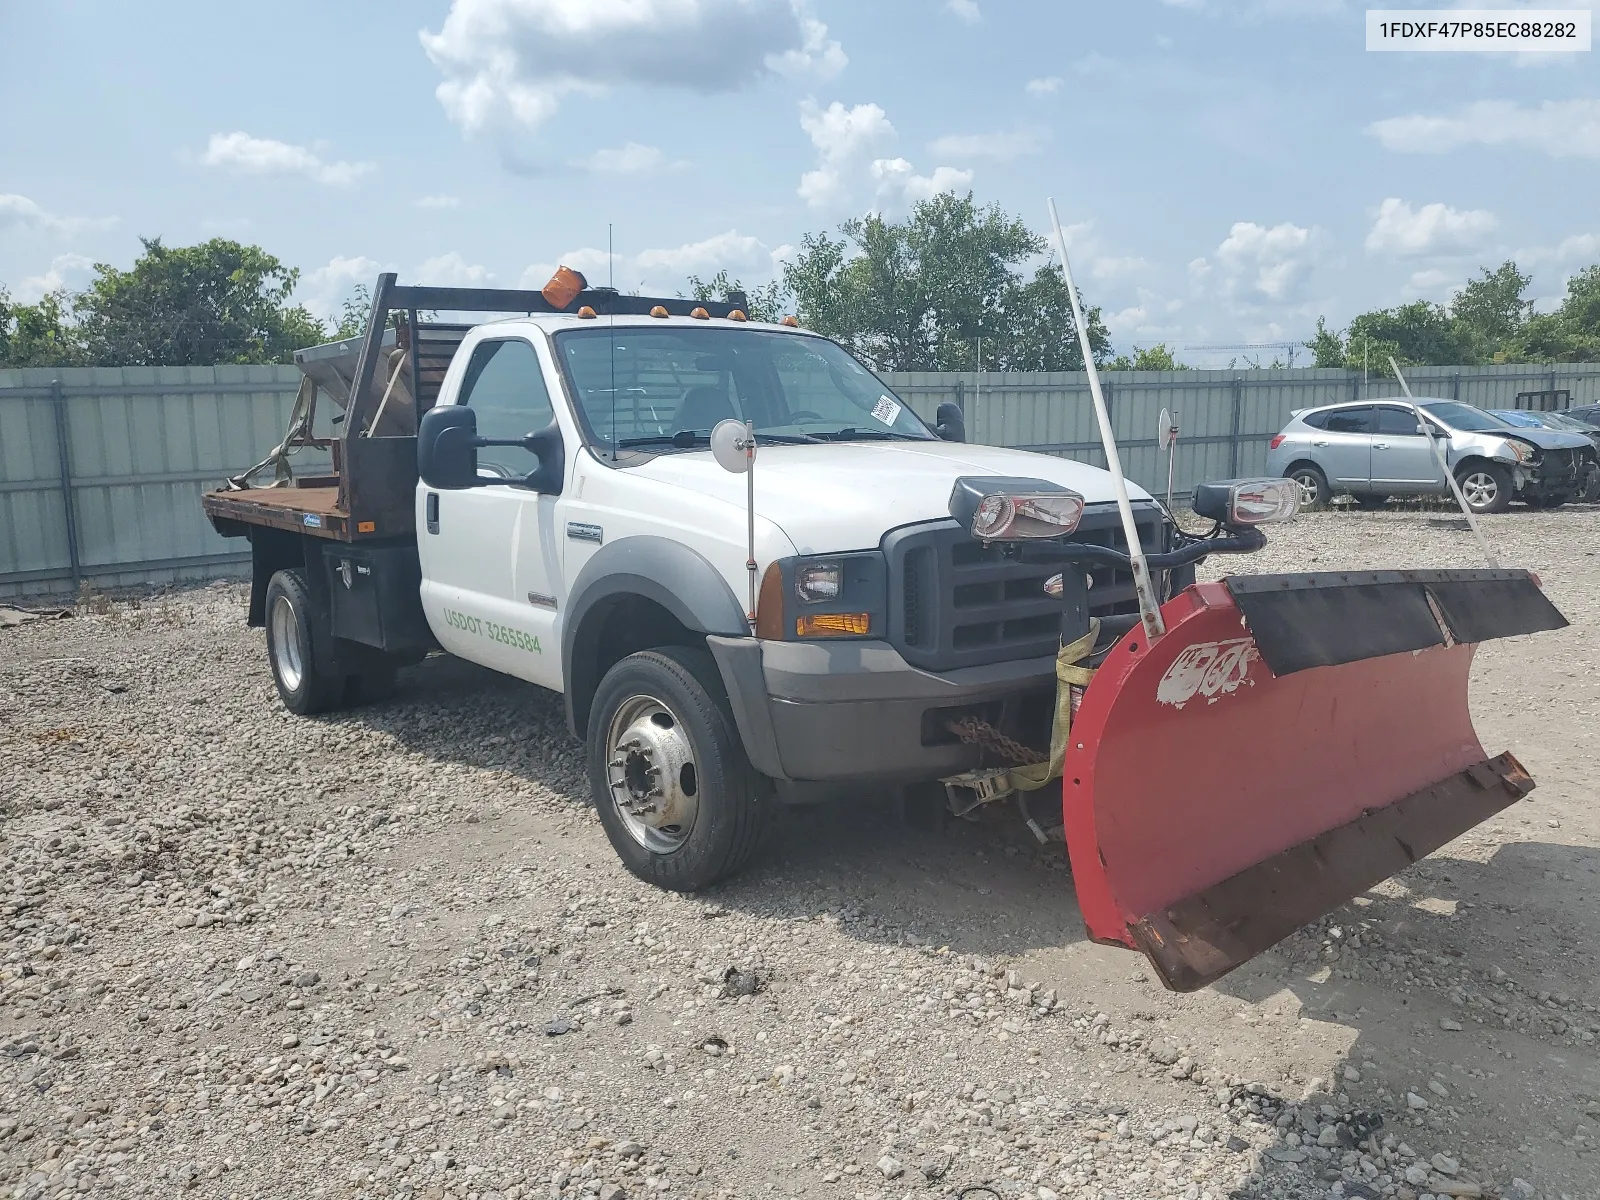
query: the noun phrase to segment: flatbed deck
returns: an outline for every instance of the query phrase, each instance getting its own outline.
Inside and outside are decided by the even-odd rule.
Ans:
[[[339,541],[352,541],[381,535],[373,521],[352,523],[349,512],[340,505],[338,485],[305,487],[280,487],[222,490],[206,493],[203,498],[204,511],[214,521],[277,528]],[[390,535],[405,531],[389,530]]]

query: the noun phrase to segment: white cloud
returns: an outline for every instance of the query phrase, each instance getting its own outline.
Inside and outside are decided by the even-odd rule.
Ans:
[[[327,162],[308,148],[271,139],[255,137],[241,131],[226,134],[213,134],[201,161],[207,165],[227,168],[247,175],[301,175],[324,185],[345,186],[375,169],[371,163]]]
[[[767,75],[834,77],[848,61],[839,42],[828,38],[826,26],[811,15],[806,0],[455,0],[439,31],[419,34],[425,52],[444,78],[435,91],[448,116],[470,132],[501,118],[532,126],[549,118],[568,95],[601,93],[613,86],[642,85],[711,93],[743,89]]]
[[[461,206],[461,200],[457,196],[440,194],[424,196],[416,201],[417,206],[426,209],[442,209],[455,208]]]
[[[818,152],[819,166],[801,177],[798,193],[812,208],[825,208],[848,200],[850,185],[845,176],[868,159],[874,147],[894,137],[895,129],[882,108],[874,103],[859,104],[849,108],[836,100],[823,110],[814,99],[808,98],[800,104],[800,124]]]
[[[482,287],[488,285],[495,277],[485,266],[468,263],[459,252],[452,251],[426,260],[416,270],[416,284],[426,286]]]
[[[1213,262],[1201,258],[1190,262],[1190,279],[1198,284],[1211,284],[1222,297],[1248,305],[1293,303],[1302,299],[1316,261],[1315,231],[1286,221],[1270,228],[1253,222],[1236,222],[1215,253]]]
[[[1374,224],[1364,241],[1367,253],[1409,257],[1437,256],[1470,253],[1480,248],[1497,227],[1498,221],[1493,213],[1482,210],[1457,210],[1442,203],[1429,204],[1414,210],[1407,202],[1391,197],[1382,201]]]
[[[979,23],[982,19],[982,13],[976,0],[946,0],[944,8],[964,22],[971,24]]]
[[[948,158],[991,158],[1003,161],[1035,153],[1039,150],[1043,138],[1035,131],[1017,131],[1015,132],[943,136],[930,143],[930,149],[937,155]]]
[[[818,167],[802,175],[797,193],[813,208],[837,207],[851,202],[858,192],[858,183],[870,184],[879,201],[896,208],[917,203],[940,193],[964,188],[972,184],[973,172],[948,166],[937,166],[930,175],[919,174],[908,159],[875,155],[875,150],[896,136],[895,128],[880,105],[868,103],[847,108],[837,100],[824,109],[809,97],[800,106],[800,123],[818,152]]]
[[[87,230],[108,228],[116,223],[117,218],[93,218],[65,217],[49,212],[27,197],[17,194],[0,194],[0,234],[14,230],[35,233],[45,233],[68,236]]]
[[[93,260],[80,254],[67,253],[55,256],[46,272],[37,276],[24,277],[17,288],[13,299],[24,304],[34,304],[47,294],[69,285],[76,288],[86,283],[93,266]]]
[[[618,148],[603,148],[596,151],[583,162],[589,170],[602,173],[623,174],[641,174],[655,170],[661,166],[665,155],[657,148],[630,141]]]
[[[943,166],[935,168],[931,175],[918,175],[910,161],[903,158],[873,160],[870,166],[870,174],[876,184],[879,198],[896,207],[913,205],[945,192],[962,190],[970,186],[974,177],[972,171]]]
[[[1468,145],[1507,146],[1536,150],[1554,157],[1600,157],[1600,100],[1575,100],[1547,101],[1537,107],[1524,107],[1510,101],[1478,101],[1450,115],[1415,114],[1379,120],[1369,125],[1366,131],[1392,151],[1415,153],[1441,153]]]
[[[731,230],[699,242],[689,243],[676,248],[647,249],[636,256],[634,261],[638,268],[650,274],[697,274],[725,267],[732,273],[758,265],[771,266],[771,254],[759,239]]]
[[[344,300],[351,296],[358,284],[371,289],[380,273],[395,268],[367,257],[358,256],[335,256],[325,265],[308,272],[303,279],[296,298],[314,315],[325,319],[338,317]]]
[[[1041,96],[1053,94],[1059,91],[1063,83],[1062,77],[1056,76],[1031,79],[1026,83],[1025,89],[1030,95]]]

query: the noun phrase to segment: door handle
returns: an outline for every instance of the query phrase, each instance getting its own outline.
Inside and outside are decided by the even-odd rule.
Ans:
[[[1318,447],[1324,447],[1329,444],[1327,440],[1313,440],[1311,445]]]
[[[428,492],[426,496],[425,506],[426,520],[426,529],[429,534],[438,534],[440,529],[439,520],[439,493]]]
[[[1373,443],[1373,450],[1385,450],[1389,448],[1388,443]]]

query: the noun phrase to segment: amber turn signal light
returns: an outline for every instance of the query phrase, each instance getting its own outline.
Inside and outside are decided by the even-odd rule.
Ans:
[[[800,616],[796,622],[796,637],[865,636],[870,630],[870,613],[821,614]]]

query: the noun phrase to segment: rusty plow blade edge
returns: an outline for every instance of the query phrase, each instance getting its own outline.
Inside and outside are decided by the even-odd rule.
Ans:
[[[1534,782],[1510,754],[1491,758],[1475,735],[1468,707],[1468,680],[1476,641],[1565,625],[1528,573],[1453,571],[1250,577],[1192,586],[1162,607],[1168,631],[1152,645],[1134,628],[1112,648],[1086,691],[1071,730],[1063,771],[1063,819],[1080,906],[1091,939],[1143,951],[1169,989],[1200,988],[1525,796]]]
[[[1169,989],[1187,992],[1203,987],[1344,902],[1414,863],[1526,795],[1535,783],[1513,756],[1507,753],[1465,769],[1431,787],[1293,847],[1134,923],[1131,934]]]

